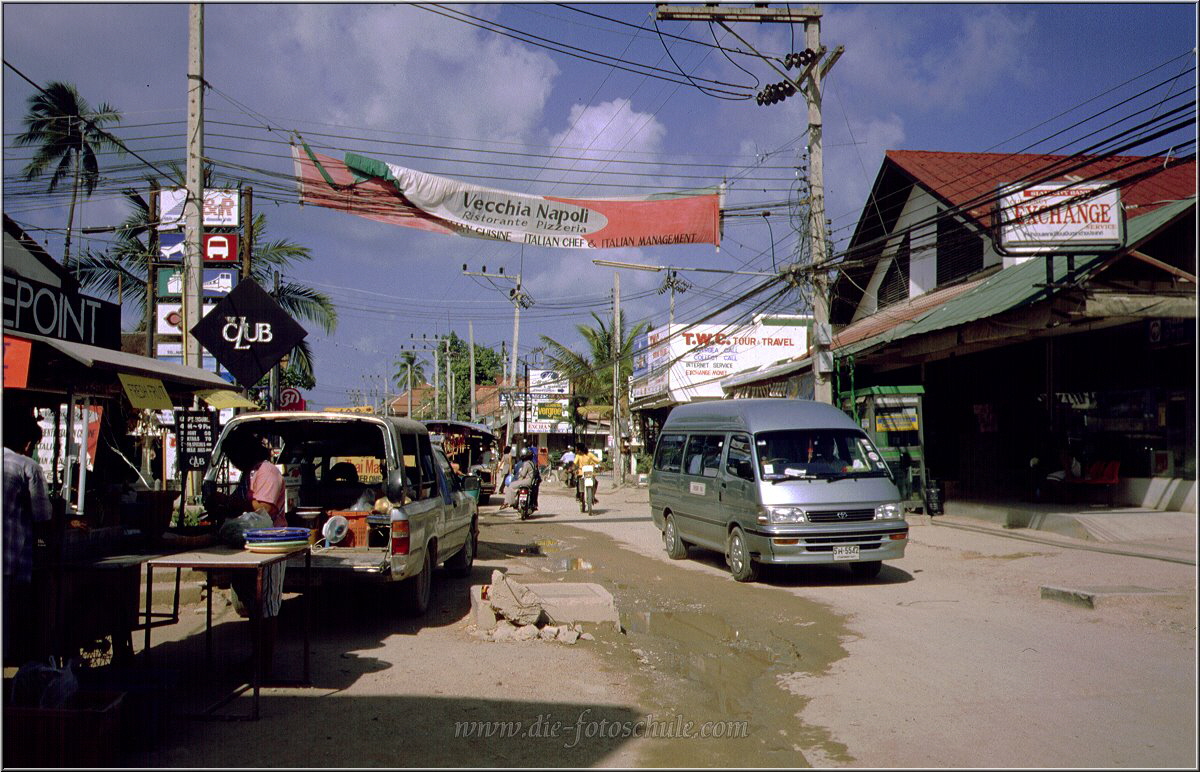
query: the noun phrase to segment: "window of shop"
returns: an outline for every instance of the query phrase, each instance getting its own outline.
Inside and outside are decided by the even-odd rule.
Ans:
[[[982,270],[984,247],[982,238],[974,233],[950,215],[943,212],[937,222],[937,249],[936,282],[939,287]]]
[[[910,252],[910,234],[906,233],[885,275],[878,292],[878,304],[880,308],[907,300],[909,296]]]

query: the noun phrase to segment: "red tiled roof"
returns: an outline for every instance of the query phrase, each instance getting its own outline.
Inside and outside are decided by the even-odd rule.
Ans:
[[[885,157],[935,194],[957,208],[972,205],[968,214],[986,228],[992,226],[993,205],[991,201],[999,185],[1029,178],[1035,181],[1066,178],[1108,180],[1125,179],[1164,165],[1166,159],[1162,157],[1115,156],[1088,160],[1085,166],[1074,168],[1086,159],[1059,155],[978,153],[901,150],[888,150]],[[1142,214],[1162,204],[1196,195],[1197,189],[1196,162],[1192,160],[1171,167],[1121,188],[1121,198],[1130,215]]]

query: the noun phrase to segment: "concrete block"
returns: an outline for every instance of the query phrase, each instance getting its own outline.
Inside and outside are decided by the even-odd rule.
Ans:
[[[1092,609],[1144,599],[1161,599],[1170,601],[1185,602],[1190,601],[1186,593],[1167,591],[1135,586],[1092,586],[1075,588],[1059,587],[1045,585],[1040,587],[1041,598]]]
[[[497,624],[497,616],[489,601],[482,598],[483,585],[473,585],[470,589],[470,618],[478,630],[483,631],[493,630]]]
[[[551,623],[560,626],[579,622],[592,623],[611,623],[620,629],[620,619],[611,593],[597,583],[553,583],[531,584],[526,585],[540,601],[543,610]]]

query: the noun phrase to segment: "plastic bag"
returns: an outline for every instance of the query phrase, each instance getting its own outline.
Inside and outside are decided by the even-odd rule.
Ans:
[[[53,657],[45,663],[30,661],[21,666],[13,679],[13,704],[20,707],[61,708],[78,692],[79,684],[72,667],[75,660],[68,662],[66,668],[55,667]]]
[[[270,528],[274,525],[272,519],[263,513],[253,512],[247,512],[235,518],[228,519],[223,523],[218,532],[218,539],[221,543],[240,548],[245,546],[245,531],[263,528]]]

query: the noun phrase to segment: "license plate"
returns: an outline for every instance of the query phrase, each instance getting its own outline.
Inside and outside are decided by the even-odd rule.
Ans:
[[[853,545],[849,546],[833,546],[833,560],[854,560],[860,558],[860,549],[858,545]]]

